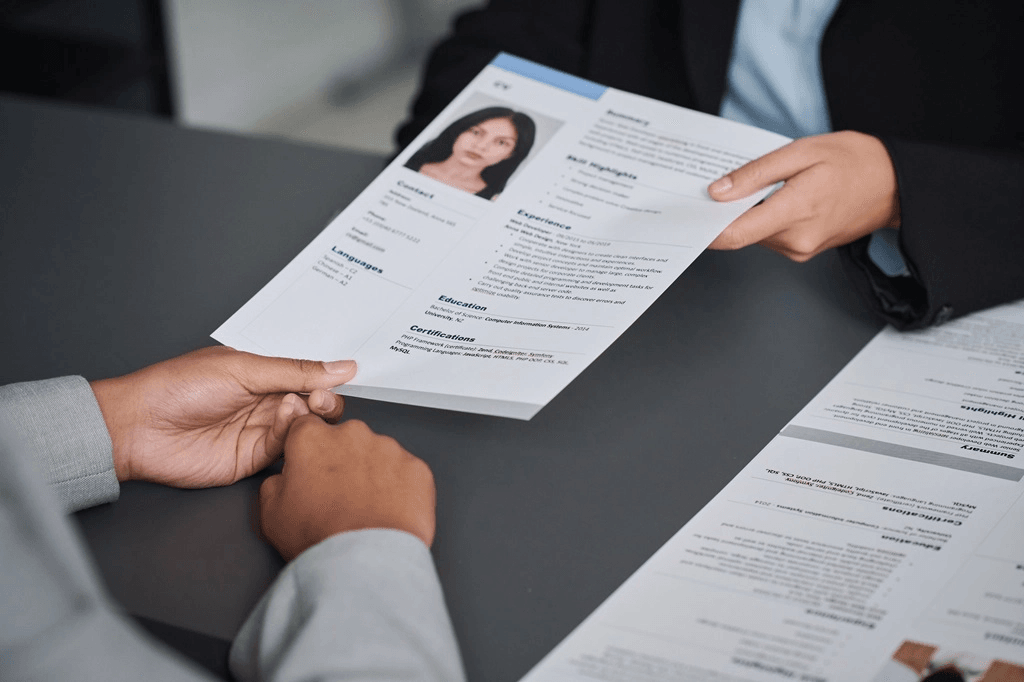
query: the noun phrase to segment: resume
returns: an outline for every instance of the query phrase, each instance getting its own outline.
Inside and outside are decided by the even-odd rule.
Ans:
[[[640,680],[874,682],[932,679],[1024,680],[1024,300],[923,331],[901,333],[884,329],[706,506],[525,678],[528,682],[575,681],[635,682]]]
[[[352,358],[359,363],[358,375],[338,392],[374,399],[523,419],[531,418],[632,324],[729,223],[768,192],[725,205],[712,201],[705,191],[710,181],[790,141],[779,135],[599,85],[503,53],[487,66],[420,136],[272,280],[212,335],[223,344],[261,354],[325,360]]]

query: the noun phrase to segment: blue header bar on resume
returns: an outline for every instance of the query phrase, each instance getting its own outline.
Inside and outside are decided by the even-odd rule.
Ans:
[[[514,56],[501,51],[492,61],[490,65],[506,70],[558,88],[594,100],[598,100],[608,88],[604,86],[531,61]]]

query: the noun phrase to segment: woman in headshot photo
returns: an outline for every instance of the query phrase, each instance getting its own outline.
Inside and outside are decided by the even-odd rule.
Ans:
[[[495,106],[473,112],[453,122],[435,139],[424,146],[407,161],[406,167],[451,186],[492,201],[503,190],[509,178],[531,149],[535,135],[535,123],[529,116],[506,107]]]

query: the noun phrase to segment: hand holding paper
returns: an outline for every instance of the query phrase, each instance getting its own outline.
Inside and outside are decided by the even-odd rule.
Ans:
[[[328,390],[352,378],[356,368],[350,360],[329,363],[262,357],[221,347],[210,347],[162,362],[125,376],[92,382],[92,387],[111,435],[116,475],[120,481],[143,480],[187,489],[227,485],[265,468],[281,454],[288,428],[298,418],[311,412],[330,421],[341,417],[343,399]],[[297,394],[308,393],[306,400]]]
[[[898,191],[892,163],[885,148],[877,138],[857,132],[845,131],[800,139],[746,164],[711,184],[707,193],[717,201],[732,201],[784,181],[781,188],[761,204],[750,209],[731,224],[707,247],[713,249],[735,249],[758,243],[801,263],[828,249],[852,242],[882,227],[897,227],[900,222]]]

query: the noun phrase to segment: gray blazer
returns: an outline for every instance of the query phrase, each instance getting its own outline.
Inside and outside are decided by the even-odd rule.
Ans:
[[[91,388],[80,376],[0,387],[0,680],[150,680],[210,680],[207,673],[143,634],[106,595],[80,537],[64,513],[117,499],[119,493],[109,436]],[[421,541],[401,531],[369,530],[337,535],[309,549],[287,566],[246,621],[232,645],[230,666],[238,680],[464,680],[458,649],[430,554]]]

